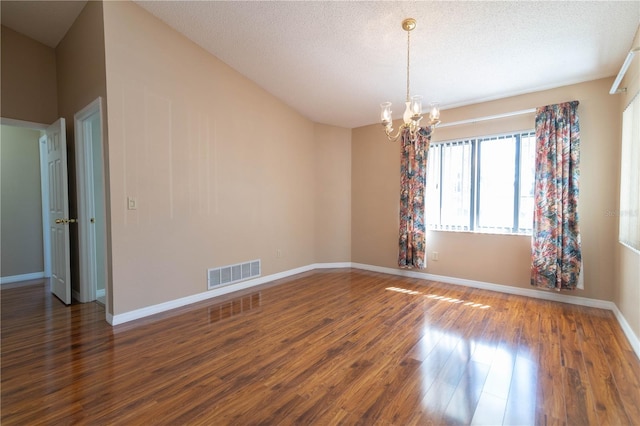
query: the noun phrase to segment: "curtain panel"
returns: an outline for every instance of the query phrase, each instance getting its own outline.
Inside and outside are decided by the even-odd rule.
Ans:
[[[402,151],[401,160],[400,220],[399,237],[399,254],[398,265],[403,268],[411,268],[423,269],[426,265],[425,206],[426,173],[427,169],[427,157],[431,139],[431,127],[419,128],[416,138],[412,138],[408,129],[404,129],[401,140]]]
[[[574,289],[578,284],[582,262],[577,207],[579,195],[580,157],[580,145],[579,122],[577,110],[579,101],[565,103],[537,108],[535,124],[536,131],[535,192],[532,243],[531,282],[533,286],[555,289]]]

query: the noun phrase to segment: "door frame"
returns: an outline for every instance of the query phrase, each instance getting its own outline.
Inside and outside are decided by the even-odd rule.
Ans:
[[[93,138],[85,133],[87,122],[97,113],[100,119],[100,160],[103,164],[102,173],[103,197],[106,197],[106,186],[104,160],[104,121],[102,103],[102,98],[98,97],[74,115],[76,170],[78,219],[79,267],[80,273],[79,298],[82,303],[96,300],[97,273],[97,257],[96,244],[102,242],[103,248],[102,253],[106,254],[106,229],[102,238],[97,238],[95,226],[91,226],[90,218],[100,216],[106,220],[106,211],[102,211],[99,215],[95,214],[95,198],[93,173],[94,143]],[[109,304],[107,278],[105,275],[105,305]],[[106,255],[103,264],[107,265]],[[106,200],[101,204],[106,207]],[[108,274],[107,268],[103,273]]]
[[[49,228],[50,223],[48,211],[49,203],[48,167],[47,166],[47,137],[43,130],[39,139],[39,148],[41,187],[42,211],[43,239],[43,246],[44,278],[50,278],[52,274],[51,269],[51,248]]]
[[[41,198],[42,209],[41,213],[42,217],[43,237],[43,248],[44,278],[51,278],[51,251],[50,246],[49,223],[48,206],[49,200],[46,140],[45,132],[49,124],[38,123],[8,118],[0,117],[0,124],[9,126],[25,128],[40,131],[39,146],[40,174]]]

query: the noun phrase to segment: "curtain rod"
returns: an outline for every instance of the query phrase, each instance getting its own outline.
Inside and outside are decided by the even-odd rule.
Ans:
[[[523,110],[493,115],[464,120],[446,123],[443,123],[437,126],[439,128],[455,126],[474,123],[484,121],[503,118],[533,113],[536,111],[536,108],[532,108]]]
[[[618,87],[627,70],[630,65],[633,58],[636,52],[640,51],[640,47],[637,47],[630,50],[624,62],[621,67],[617,76],[610,90],[609,94],[613,95],[613,94],[625,92],[626,91],[626,87],[619,90],[618,91]]]

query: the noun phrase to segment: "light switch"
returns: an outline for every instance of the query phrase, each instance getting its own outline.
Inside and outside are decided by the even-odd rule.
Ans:
[[[136,210],[137,208],[137,201],[135,197],[131,197],[131,196],[127,198],[128,204],[128,210]]]

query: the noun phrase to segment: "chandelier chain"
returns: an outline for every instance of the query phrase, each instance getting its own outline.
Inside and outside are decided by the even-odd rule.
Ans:
[[[407,76],[406,97],[406,101],[409,102],[410,100],[410,31],[407,31]]]

